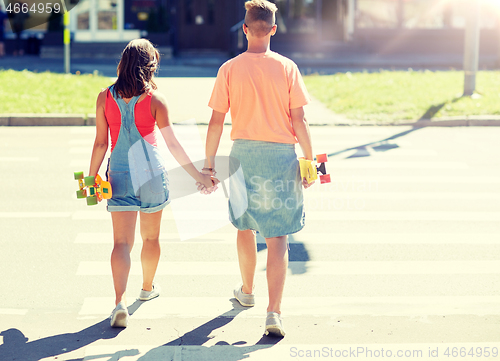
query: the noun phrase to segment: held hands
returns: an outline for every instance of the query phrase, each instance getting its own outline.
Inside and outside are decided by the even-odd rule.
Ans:
[[[196,183],[197,188],[200,192],[202,194],[208,195],[216,191],[218,187],[217,186],[220,182],[218,179],[213,176],[212,175],[213,172],[208,170],[202,170],[200,174],[201,179],[202,180]]]

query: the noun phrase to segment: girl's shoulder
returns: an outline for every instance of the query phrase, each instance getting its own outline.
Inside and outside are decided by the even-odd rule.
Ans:
[[[158,91],[155,91],[150,94],[151,96],[151,101],[153,105],[162,105],[166,106],[167,105],[167,101],[165,95]]]
[[[102,91],[98,94],[97,101],[97,106],[104,106],[108,95],[109,89],[107,88],[105,88],[101,90]]]

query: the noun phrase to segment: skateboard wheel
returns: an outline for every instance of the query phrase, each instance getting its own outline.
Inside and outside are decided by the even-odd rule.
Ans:
[[[87,195],[85,190],[80,190],[76,192],[77,196],[78,199],[82,198],[86,198]]]
[[[98,204],[98,200],[96,196],[90,196],[92,197],[87,197],[87,205],[89,206],[93,205],[97,205]]]
[[[319,163],[323,163],[328,161],[328,159],[327,154],[320,154],[316,156],[316,162]]]
[[[326,174],[328,175],[322,175],[320,176],[320,180],[321,184],[326,183],[330,183],[331,181],[330,174]]]
[[[76,180],[85,178],[84,177],[84,173],[82,172],[75,172],[74,175],[74,179]]]
[[[95,183],[95,177],[93,176],[89,176],[84,178],[85,186],[93,186]]]

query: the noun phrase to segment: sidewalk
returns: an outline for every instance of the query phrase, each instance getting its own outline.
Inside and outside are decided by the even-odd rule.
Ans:
[[[207,105],[212,91],[218,68],[225,59],[196,57],[197,58],[166,60],[161,66],[159,76],[156,80],[160,91],[166,95],[169,107],[171,121],[176,124],[192,118],[199,124],[208,124],[211,114],[211,110]],[[312,103],[306,107],[306,115],[309,122],[312,126],[350,126],[399,125],[420,127],[431,126],[500,126],[500,116],[459,117],[411,122],[405,121],[381,124],[376,122],[362,121],[353,121],[328,109],[319,100],[313,99]],[[0,116],[0,126],[82,126],[95,124],[95,116],[91,114],[70,114],[66,115],[56,114],[20,114]],[[63,63],[56,59],[40,59],[36,57],[7,57],[0,60],[0,68],[21,70],[62,72]],[[112,77],[116,75],[116,67],[118,60],[100,59],[85,60],[77,58],[72,65],[72,72],[92,73],[96,71],[103,75]],[[299,65],[318,63],[318,59],[307,58],[299,61]],[[329,68],[324,71],[316,69],[320,72],[336,72],[342,70],[338,68]],[[302,72],[314,72],[316,68],[310,67],[302,67]],[[231,122],[230,113],[226,118],[227,124]]]

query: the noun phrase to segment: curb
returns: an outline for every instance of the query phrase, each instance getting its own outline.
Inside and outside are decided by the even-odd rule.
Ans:
[[[426,127],[455,127],[478,126],[500,126],[500,116],[495,116],[483,116],[460,118],[443,118],[431,120],[420,120],[413,122],[399,122],[385,123],[369,121],[354,121],[332,122],[325,123],[317,122],[309,123],[310,126],[399,126]],[[95,126],[96,122],[96,115],[66,114],[45,114],[41,115],[25,114],[17,114],[13,115],[0,115],[0,126]],[[198,125],[208,125],[208,123],[198,123]]]
[[[310,124],[311,126],[320,125],[329,126],[327,125],[338,126],[411,126],[416,128],[423,127],[456,127],[479,126],[500,126],[500,117],[496,116],[486,117],[480,116],[482,117],[473,117],[449,119],[445,118],[432,120],[428,119],[424,119],[413,122],[403,122],[405,121],[398,122],[386,123],[367,121],[359,121],[339,122],[324,124]]]
[[[45,114],[41,115],[27,114],[17,114],[13,115],[0,115],[0,126],[82,126],[89,125],[89,117],[81,114]],[[95,125],[95,115],[93,124]]]

